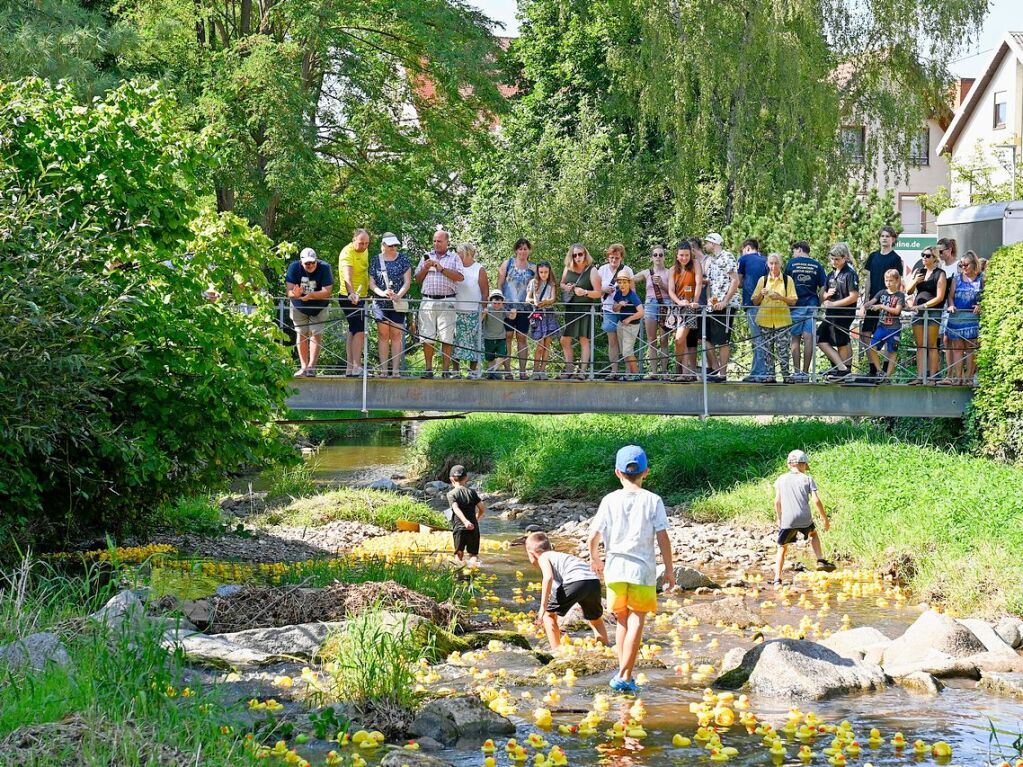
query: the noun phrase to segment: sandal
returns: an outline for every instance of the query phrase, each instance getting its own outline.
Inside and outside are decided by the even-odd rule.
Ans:
[[[918,385],[922,385],[923,382],[921,378],[914,378],[907,382],[907,385],[914,386]]]

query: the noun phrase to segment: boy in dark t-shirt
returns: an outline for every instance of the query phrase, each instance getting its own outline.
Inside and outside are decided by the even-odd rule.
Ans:
[[[882,285],[886,285],[886,275],[889,270],[896,269],[901,279],[904,269],[904,264],[900,255],[893,248],[898,234],[892,226],[883,226],[879,233],[879,250],[872,252],[867,258],[864,264],[868,282],[865,292],[865,296],[872,297],[882,290]],[[879,312],[866,311],[860,325],[859,339],[862,345],[870,345],[873,332],[878,325]],[[870,376],[876,375],[873,359],[870,360]]]
[[[868,352],[872,366],[878,370],[878,383],[884,382],[894,374],[896,366],[896,354],[902,329],[900,317],[906,303],[906,295],[900,290],[901,282],[901,273],[893,267],[884,274],[885,289],[877,292],[865,307],[868,315],[876,317],[876,327],[872,335]],[[886,369],[882,368],[878,353],[883,347],[887,361]]]
[[[479,520],[484,516],[485,508],[476,491],[466,486],[467,474],[465,466],[457,465],[451,468],[450,477],[453,488],[447,493],[456,559],[462,561],[465,553],[469,553],[468,567],[477,567],[480,544]]]

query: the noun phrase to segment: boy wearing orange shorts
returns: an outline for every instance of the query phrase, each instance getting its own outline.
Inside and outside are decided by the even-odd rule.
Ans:
[[[665,568],[665,589],[674,588],[674,579],[670,541],[666,532],[667,520],[663,501],[659,496],[642,488],[642,484],[649,472],[647,458],[641,446],[629,445],[620,449],[616,456],[615,473],[623,487],[603,497],[591,527],[588,542],[592,569],[599,576],[603,576],[606,585],[608,608],[617,618],[616,642],[619,670],[609,683],[612,690],[636,693],[638,688],[632,674],[642,642],[642,635],[647,614],[656,611],[656,578],[655,541],[660,551]],[[603,540],[606,562],[600,556],[599,545]]]

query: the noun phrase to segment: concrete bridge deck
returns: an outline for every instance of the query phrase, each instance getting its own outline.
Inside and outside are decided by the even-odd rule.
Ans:
[[[769,415],[792,416],[851,416],[962,417],[973,393],[969,387],[841,384],[748,384],[738,383],[678,384],[662,382],[492,381],[467,380],[369,379],[322,376],[294,379],[295,392],[288,400],[289,407],[296,410],[377,410],[528,413],[606,413],[713,416]]]

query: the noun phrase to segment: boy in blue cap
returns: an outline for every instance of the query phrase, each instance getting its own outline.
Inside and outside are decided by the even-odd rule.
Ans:
[[[620,449],[616,455],[615,472],[623,487],[603,497],[591,527],[588,542],[592,569],[599,576],[603,575],[606,584],[608,608],[617,617],[616,650],[619,661],[619,672],[609,681],[612,690],[636,693],[638,688],[632,674],[640,647],[646,615],[656,610],[656,580],[655,541],[659,548],[665,568],[665,589],[674,588],[674,579],[670,541],[666,532],[667,520],[663,501],[659,496],[642,488],[642,484],[649,472],[647,457],[641,446],[629,445]],[[604,543],[606,562],[600,556],[599,547],[600,540]]]

